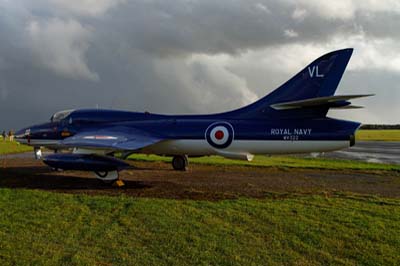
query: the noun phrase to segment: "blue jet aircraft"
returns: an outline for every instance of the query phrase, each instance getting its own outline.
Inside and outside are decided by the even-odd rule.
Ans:
[[[57,151],[43,158],[43,162],[53,168],[67,170],[93,171],[96,177],[106,182],[117,180],[120,171],[129,167],[127,163],[113,156],[117,153],[122,154],[124,159],[132,153],[154,154],[174,157],[171,164],[175,170],[186,170],[188,166],[188,157],[219,155],[224,157],[251,161],[256,154],[288,154],[332,151],[349,147],[355,144],[355,131],[359,128],[360,123],[335,119],[327,117],[328,110],[332,108],[348,109],[361,107],[353,106],[348,100],[372,95],[349,95],[333,96],[354,49],[343,49],[326,54],[317,59],[284,84],[266,96],[247,106],[224,113],[201,115],[169,115],[98,109],[85,109],[62,111],[53,115],[50,122],[25,128],[16,133],[16,139],[21,143],[34,146],[37,157],[41,155],[40,148],[44,147]],[[56,152],[61,150],[69,150],[69,152]]]

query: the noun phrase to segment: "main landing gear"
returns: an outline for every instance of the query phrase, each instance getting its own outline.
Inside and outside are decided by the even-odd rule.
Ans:
[[[178,156],[174,156],[172,161],[172,165],[174,169],[174,170],[181,171],[187,171],[188,169],[189,162],[188,161],[188,156],[186,155],[176,155]]]

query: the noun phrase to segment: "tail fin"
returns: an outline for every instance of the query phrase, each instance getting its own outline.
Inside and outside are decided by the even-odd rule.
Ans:
[[[304,108],[300,110],[277,110],[271,107],[271,105],[286,102],[290,102],[299,101],[312,98],[333,96],[352,54],[353,49],[349,49],[337,50],[324,55],[317,59],[306,67],[300,72],[278,88],[263,98],[254,103],[229,113],[236,118],[245,119],[252,119],[275,118],[279,119],[286,118],[325,117],[329,108],[324,106],[309,108]]]

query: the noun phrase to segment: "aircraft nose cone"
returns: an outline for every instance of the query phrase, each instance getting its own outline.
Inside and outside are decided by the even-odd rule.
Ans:
[[[26,137],[28,128],[24,128],[19,130],[15,133],[15,137],[18,138],[22,138]]]
[[[29,144],[29,128],[24,128],[15,132],[15,133],[14,137],[16,141],[22,144]]]

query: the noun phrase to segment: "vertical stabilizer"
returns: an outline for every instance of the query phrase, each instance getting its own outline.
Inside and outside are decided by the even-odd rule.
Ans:
[[[276,110],[270,105],[286,102],[298,101],[308,99],[320,97],[332,96],[335,92],[352,54],[353,49],[349,48],[328,53],[315,60],[296,75],[271,93],[254,103],[240,109],[225,114],[240,119],[261,119],[265,118],[274,119],[308,117],[325,117],[329,107],[313,108],[305,108],[301,110]]]

